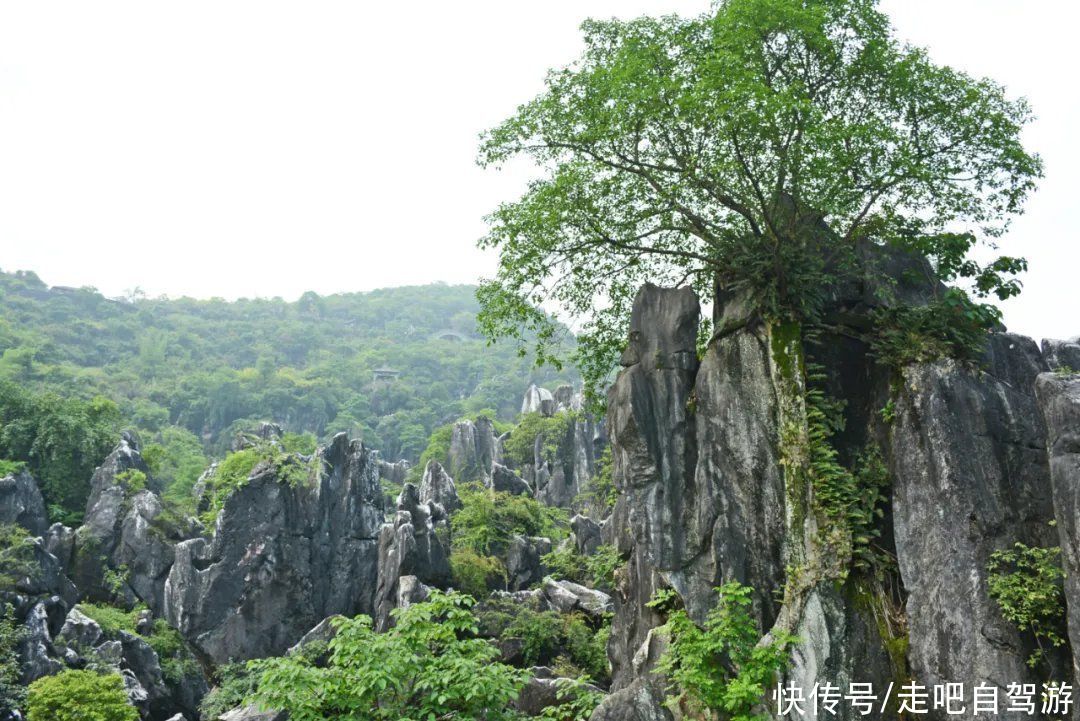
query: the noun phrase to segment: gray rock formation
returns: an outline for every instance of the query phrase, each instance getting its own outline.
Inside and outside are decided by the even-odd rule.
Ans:
[[[457,492],[456,485],[451,477],[437,461],[432,460],[426,465],[419,489],[419,497],[421,502],[425,503],[432,502],[440,505],[448,513],[452,513],[461,508],[462,504]]]
[[[1066,341],[1046,339],[1042,340],[1042,352],[1050,370],[1065,370],[1080,371],[1080,336]]]
[[[889,654],[897,642],[862,597],[876,593],[856,577],[838,585],[846,575],[819,530],[810,499],[787,488],[781,443],[784,419],[801,413],[801,392],[783,384],[791,341],[754,319],[725,316],[725,332],[715,336],[699,368],[694,351],[698,309],[693,293],[645,286],[635,302],[624,368],[610,392],[608,420],[619,498],[602,534],[629,562],[616,573],[616,615],[609,647],[616,691],[594,718],[606,718],[624,690],[645,705],[650,685],[650,630],[663,621],[644,605],[660,585],[674,588],[692,617],[700,621],[716,601],[712,588],[732,579],[754,587],[754,610],[764,630],[775,624],[801,638],[785,678],[807,689],[820,682],[868,681],[883,686],[907,673],[907,659]],[[835,441],[845,454],[877,434],[888,436],[887,453],[895,483],[894,527],[885,530],[887,544],[894,536],[904,585],[909,590],[910,660],[919,683],[1036,680],[1023,662],[1030,650],[1028,641],[1006,624],[986,592],[986,562],[993,551],[1017,541],[1048,546],[1051,512],[1042,429],[1031,386],[1045,365],[1031,340],[999,332],[991,337],[983,375],[950,363],[910,367],[895,405],[895,422],[886,430],[875,424],[888,393],[888,378],[874,372],[863,348],[835,342],[823,358],[840,370],[850,427]],[[791,565],[804,569],[792,588],[784,567]]]
[[[380,458],[378,465],[380,478],[394,485],[400,486],[405,482],[409,470],[411,466],[408,461],[402,460],[392,463],[385,461]]]
[[[1044,428],[1034,401],[1033,379],[1041,369],[1041,359],[1031,340],[1002,334],[993,338],[995,354],[1004,355],[1003,349],[1013,345],[1012,365],[997,363],[1002,375],[977,374],[948,361],[905,368],[903,386],[897,397],[895,420],[889,428],[891,467],[894,476],[893,507],[897,555],[904,584],[909,594],[906,606],[910,632],[909,660],[916,678],[929,685],[959,680],[970,684],[1038,681],[1025,662],[1033,648],[1017,629],[1004,620],[988,592],[987,563],[992,552],[1018,542],[1045,547],[1057,543],[1049,523],[1053,517]]]
[[[474,422],[470,420],[459,421],[453,426],[448,455],[448,472],[454,477],[463,482],[478,481],[485,481],[490,478],[493,463],[497,461],[497,439],[492,420],[482,416]]]
[[[102,601],[121,600],[129,605],[140,600],[157,613],[162,611],[165,580],[174,560],[173,542],[191,533],[192,528],[172,528],[164,522],[162,503],[153,489],[155,485],[133,435],[125,434],[120,443],[95,471],[91,481],[91,491],[83,524],[75,531],[70,572],[75,583],[89,598]],[[106,582],[105,575],[109,571],[122,580],[121,585]],[[63,548],[59,536],[65,535],[57,528],[56,548]],[[145,488],[135,483],[134,477],[141,478]]]
[[[17,524],[37,536],[45,534],[49,524],[44,503],[36,482],[28,471],[22,470],[16,473],[0,478],[0,524]]]
[[[528,670],[529,677],[513,706],[519,711],[529,717],[541,715],[547,708],[561,705],[574,698],[576,694],[571,684],[571,679],[558,677],[549,667],[533,667]],[[584,687],[589,691],[601,692],[598,687],[588,684]]]
[[[393,523],[384,525],[380,531],[374,616],[377,628],[384,631],[390,622],[390,612],[400,604],[401,596],[400,579],[411,576],[436,587],[447,587],[451,579],[449,560],[447,516],[442,506],[432,501],[422,502],[417,487],[407,482],[397,501],[398,510]]]
[[[273,468],[261,463],[253,471],[247,484],[237,489],[224,503],[212,540],[194,539],[176,545],[176,559],[164,587],[165,617],[215,663],[282,653],[321,620],[333,614],[373,613],[376,588],[379,531],[382,524],[382,495],[374,455],[358,441],[351,442],[341,433],[317,455],[315,478],[306,484],[291,485],[276,477]]]
[[[555,408],[555,403],[554,398],[551,392],[532,383],[527,390],[524,396],[520,412],[521,414],[538,413],[548,416],[553,415]]]
[[[514,536],[505,550],[501,555],[507,571],[507,590],[512,591],[518,591],[528,588],[542,580],[547,571],[541,559],[543,555],[551,552],[552,548],[551,540],[546,538]]]
[[[606,697],[590,718],[590,721],[673,721],[673,716],[664,704],[666,694],[661,679],[640,678],[623,688]]]
[[[1039,404],[1047,429],[1047,442],[1054,507],[1065,575],[1065,589],[1068,628],[1072,651],[1073,676],[1080,679],[1080,375],[1063,376],[1055,374],[1045,374],[1038,377],[1036,389]]]
[[[493,491],[508,493],[514,495],[532,495],[533,490],[530,484],[504,465],[497,463],[493,465],[487,484]]]
[[[566,580],[555,580],[547,576],[543,581],[542,593],[550,607],[562,613],[582,612],[586,615],[598,618],[614,611],[614,607],[611,597],[604,592],[586,587]]]
[[[601,526],[588,517],[579,514],[573,516],[570,520],[570,524],[574,545],[578,553],[583,556],[592,556],[603,542]]]

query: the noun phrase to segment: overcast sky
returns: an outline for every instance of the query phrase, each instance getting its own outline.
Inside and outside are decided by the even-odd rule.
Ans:
[[[487,211],[520,193],[529,168],[485,172],[474,165],[477,132],[496,123],[539,90],[545,69],[571,60],[581,48],[577,26],[586,17],[702,12],[708,0],[462,0],[458,2],[203,0],[69,1],[0,2],[0,269],[34,269],[50,285],[93,285],[112,296],[138,285],[151,295],[296,297],[305,290],[328,293],[434,281],[471,282],[494,271],[494,258],[473,248]],[[884,0],[902,37],[929,48],[936,60],[996,79],[1030,99],[1039,117],[1026,139],[1046,160],[1047,178],[1001,249],[1030,258],[1025,295],[1005,306],[1010,327],[1039,337],[1080,334],[1080,253],[1076,240],[1080,160],[1075,3],[1071,0]]]

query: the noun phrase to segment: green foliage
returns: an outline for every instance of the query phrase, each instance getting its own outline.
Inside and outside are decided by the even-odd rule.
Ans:
[[[879,523],[884,514],[890,477],[876,445],[867,449],[857,459],[855,472],[843,467],[831,442],[835,433],[843,430],[844,422],[841,405],[828,397],[819,387],[811,386],[806,390],[806,403],[808,468],[816,509],[823,515],[827,525],[850,538],[852,564],[859,570],[870,571],[878,561],[873,544],[880,535]],[[823,378],[811,368],[809,383],[819,382]]]
[[[797,639],[787,634],[778,634],[765,643],[761,643],[761,635],[751,614],[751,589],[732,581],[716,589],[719,597],[717,605],[708,612],[704,627],[697,626],[682,609],[671,611],[664,627],[671,642],[660,661],[660,667],[671,681],[677,693],[676,703],[703,719],[729,719],[733,721],[757,721],[769,717],[754,712],[777,675],[787,665],[789,648]],[[655,599],[654,605],[662,607],[670,603],[670,598]]]
[[[317,439],[311,432],[299,433],[291,433],[287,432],[283,436],[281,441],[283,449],[288,453],[305,455],[306,456],[313,454],[317,447]]]
[[[434,719],[509,721],[515,713],[508,708],[524,682],[524,673],[498,662],[499,653],[490,642],[476,637],[477,621],[471,609],[472,600],[459,594],[435,592],[428,601],[393,611],[396,625],[384,634],[375,633],[368,617],[341,620],[337,625],[337,635],[330,643],[330,658],[326,667],[317,667],[308,660],[293,656],[252,662],[251,666],[260,676],[252,699],[262,707],[288,711],[291,721],[322,721],[332,719],[346,721],[415,721]]]
[[[995,306],[972,302],[966,294],[957,289],[949,289],[942,298],[928,305],[919,307],[897,306],[878,309],[874,314],[874,332],[871,338],[871,350],[879,362],[892,367],[900,367],[910,363],[927,362],[950,357],[970,364],[978,362],[984,353],[987,332],[1000,323],[1001,313]]]
[[[150,634],[145,637],[147,642],[157,654],[165,680],[173,684],[178,684],[188,677],[197,675],[200,671],[199,666],[179,632],[168,625],[165,619],[154,619]]]
[[[479,598],[486,596],[491,589],[506,587],[506,569],[498,558],[487,555],[481,555],[471,548],[465,547],[453,548],[450,557],[450,562],[454,587],[467,595]]]
[[[622,560],[615,548],[609,545],[600,545],[591,556],[582,556],[572,544],[561,544],[542,557],[542,561],[552,576],[600,589],[609,590],[614,587],[614,572],[622,564]]]
[[[518,424],[512,431],[504,446],[505,458],[516,467],[522,467],[528,464],[551,463],[555,462],[561,452],[572,440],[571,434],[578,415],[573,412],[559,412],[550,417],[546,417],[539,413],[531,413],[523,415]],[[533,458],[537,438],[541,439],[541,458]]]
[[[506,599],[490,598],[484,604],[478,618],[483,634],[505,640],[516,639],[522,642],[522,664],[527,667],[542,665],[552,666],[569,677],[585,676],[605,684],[611,678],[606,649],[610,631],[610,617],[597,622],[577,613],[563,614],[553,611],[544,611]]]
[[[130,572],[126,565],[122,565],[114,569],[112,568],[105,568],[103,575],[103,582],[105,587],[112,595],[115,599],[123,595],[124,586],[128,583],[130,576]]]
[[[522,651],[524,665],[528,667],[540,665],[553,659],[562,644],[563,620],[560,614],[554,611],[535,611],[522,606],[502,633],[503,639],[512,638],[521,640],[523,645]]]
[[[58,674],[44,677],[35,681],[29,686],[27,696],[27,721],[138,721],[139,717],[137,710],[129,704],[122,678],[118,673],[102,674],[86,670],[66,670]]]
[[[116,637],[121,631],[136,635],[136,626],[141,608],[126,610],[103,604],[81,603],[76,608],[99,625],[106,636]]]
[[[175,684],[180,683],[184,678],[198,673],[199,666],[179,632],[169,626],[164,619],[155,619],[149,632],[144,635],[137,633],[138,616],[146,609],[141,605],[129,610],[102,604],[84,603],[77,605],[78,610],[98,624],[107,638],[116,639],[122,631],[133,635],[141,635],[158,655],[164,678],[169,682]]]
[[[490,232],[479,245],[499,251],[498,274],[480,288],[480,329],[492,338],[510,336],[542,360],[557,363],[560,332],[539,306],[554,307],[583,324],[576,355],[590,391],[601,389],[621,349],[632,299],[643,282],[694,287],[703,297],[733,287],[748,292],[762,311],[771,317],[811,322],[817,319],[832,284],[858,269],[857,242],[902,243],[936,263],[940,273],[971,283],[978,292],[1008,297],[1020,287],[1010,276],[1024,268],[1021,259],[1001,258],[980,266],[967,259],[974,237],[945,234],[955,226],[979,228],[987,241],[1004,232],[1042,175],[1041,159],[1023,149],[1020,132],[1032,116],[1025,101],[1010,99],[999,84],[932,63],[926,52],[898,41],[875,0],[725,0],[702,16],[589,21],[583,25],[585,51],[576,61],[548,74],[544,90],[483,137],[479,162],[496,167],[524,155],[544,170],[517,201],[501,204],[489,217]]]
[[[137,469],[128,469],[117,474],[115,479],[124,491],[125,496],[131,496],[136,494],[141,491],[146,489],[147,477],[145,473]]]
[[[463,506],[451,518],[452,540],[454,548],[469,549],[482,556],[498,555],[514,535],[529,536],[544,536],[556,541],[566,536],[568,524],[567,514],[565,510],[547,506],[528,496],[497,492],[475,484],[469,484],[458,490]]]
[[[251,447],[230,453],[218,465],[206,480],[205,492],[208,498],[208,510],[200,517],[205,526],[212,527],[227,499],[239,488],[246,485],[256,467],[262,464],[269,464],[278,479],[293,487],[309,483],[317,470],[317,459],[304,460],[298,455],[286,452],[272,442],[264,442]]]
[[[90,289],[73,292],[54,291],[20,273],[0,273],[0,381],[9,379],[22,396],[70,399],[70,406],[56,410],[61,415],[80,416],[75,405],[88,405],[97,394],[117,401],[120,413],[100,455],[92,437],[85,446],[78,439],[93,434],[85,423],[33,423],[29,441],[20,429],[15,450],[0,438],[0,457],[25,462],[37,428],[57,427],[60,431],[46,440],[58,454],[40,453],[30,464],[37,478],[37,466],[78,462],[76,474],[59,468],[44,475],[59,482],[87,483],[93,468],[115,443],[120,421],[139,430],[147,445],[162,445],[171,457],[158,468],[151,464],[153,477],[166,485],[191,484],[198,475],[188,442],[194,438],[200,454],[222,456],[236,432],[270,419],[295,435],[309,433],[324,441],[341,431],[360,436],[386,458],[416,460],[433,430],[450,419],[492,408],[492,416],[510,421],[518,411],[522,391],[532,382],[550,384],[559,379],[554,371],[531,369],[531,361],[504,344],[490,347],[476,335],[475,318],[478,306],[474,287],[436,284],[327,296],[308,293],[294,303],[279,299],[205,300],[132,297],[117,303]],[[7,411],[8,386],[0,391],[0,427],[14,417],[29,419],[33,414]],[[373,383],[373,371],[388,365],[400,372],[395,380]],[[82,512],[82,504],[52,495],[47,502]],[[69,447],[91,447],[94,458],[85,460],[68,452]],[[458,340],[443,340],[436,336],[448,329],[461,335]]]
[[[589,688],[587,676],[579,678],[560,678],[555,681],[559,687],[556,698],[562,703],[558,705],[545,708],[537,718],[543,721],[588,721],[591,717],[593,712],[603,699],[603,694]]]
[[[245,663],[231,663],[218,667],[214,686],[200,703],[199,709],[203,718],[215,721],[221,715],[243,705],[246,699],[256,692],[258,684],[258,675],[249,671]]]
[[[31,576],[36,572],[37,567],[31,545],[31,535],[20,526],[13,524],[0,524],[0,592],[10,592],[14,590],[19,581],[26,577]]]
[[[25,696],[26,689],[19,684],[21,669],[19,654],[19,646],[25,635],[25,629],[16,622],[13,609],[6,604],[0,607],[0,715],[21,709]]]
[[[142,455],[150,470],[151,474],[163,487],[162,499],[170,502],[186,515],[194,515],[193,489],[197,480],[208,464],[202,444],[192,432],[179,426],[166,426],[155,432],[146,431],[142,435],[147,439],[142,449]]]
[[[121,417],[118,405],[100,395],[86,400],[75,398],[63,398],[53,392],[36,392],[19,383],[5,380],[0,373],[0,457],[25,463],[38,482],[54,520],[68,522],[80,520],[89,492],[89,482],[94,469],[112,449],[119,439]]]
[[[1065,612],[1065,602],[1062,586],[1063,572],[1060,566],[1061,549],[1057,547],[1046,548],[1031,547],[1017,541],[1012,548],[993,552],[987,567],[989,594],[998,604],[1004,617],[1022,630],[1031,631],[1039,649],[1028,658],[1028,665],[1035,668],[1048,652],[1045,643],[1052,647],[1061,647],[1065,642],[1063,631]]]
[[[1067,377],[1078,374],[1078,372],[1067,365],[1063,365],[1055,369],[1054,372],[1057,375],[1063,377]]]
[[[25,463],[18,461],[11,461],[0,458],[0,478],[20,473],[25,467]]]

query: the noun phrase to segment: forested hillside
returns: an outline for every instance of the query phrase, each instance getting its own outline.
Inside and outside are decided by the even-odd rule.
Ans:
[[[516,414],[523,389],[533,382],[549,385],[573,378],[550,369],[536,369],[509,344],[488,345],[475,331],[475,287],[438,284],[326,296],[308,293],[293,303],[277,298],[239,301],[149,298],[137,294],[121,300],[107,298],[92,288],[50,287],[32,272],[0,273],[0,421],[0,458],[37,461],[35,470],[50,501],[80,510],[82,491],[62,488],[72,478],[85,479],[114,443],[120,427],[135,427],[161,458],[159,473],[167,483],[179,476],[190,484],[210,456],[221,456],[236,432],[258,421],[273,420],[289,432],[326,438],[345,430],[391,459],[418,459],[435,427],[484,409],[507,421]]]

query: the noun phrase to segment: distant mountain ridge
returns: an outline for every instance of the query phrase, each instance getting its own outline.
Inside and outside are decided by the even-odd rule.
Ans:
[[[309,291],[292,303],[279,298],[227,300],[146,298],[110,299],[92,288],[50,287],[33,272],[0,272],[0,380],[85,398],[99,394],[115,400],[129,425],[154,432],[173,423],[193,432],[209,450],[221,451],[238,428],[257,420],[271,420],[294,432],[309,432],[324,439],[341,430],[360,435],[390,458],[417,458],[433,428],[466,413],[487,409],[506,419],[516,414],[522,388],[533,382],[549,385],[575,377],[545,369],[537,370],[510,345],[488,345],[475,329],[475,286],[437,284],[322,296]]]

